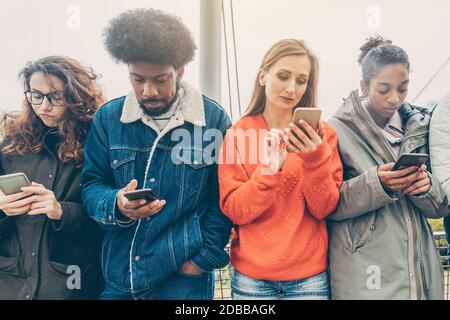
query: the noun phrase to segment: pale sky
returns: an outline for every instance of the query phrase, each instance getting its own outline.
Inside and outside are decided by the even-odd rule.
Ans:
[[[320,59],[319,107],[323,109],[325,118],[331,116],[351,90],[359,87],[360,71],[356,61],[360,46],[368,36],[378,33],[390,38],[396,44],[404,48],[409,53],[412,68],[409,101],[413,99],[418,92],[450,55],[450,1],[446,0],[372,0],[319,0],[311,1],[289,0],[233,0],[239,84],[242,110],[248,102],[258,66],[266,50],[279,39],[292,37],[306,40]],[[17,0],[0,3],[0,32],[2,76],[0,80],[0,86],[3,97],[0,108],[8,110],[17,109],[22,98],[22,91],[16,75],[27,61],[54,54],[68,55],[93,68],[103,76],[100,80],[107,99],[112,99],[126,94],[130,89],[125,65],[116,65],[104,50],[101,38],[102,30],[110,19],[125,10],[140,7],[152,7],[161,9],[180,16],[193,33],[198,45],[200,31],[199,12],[200,0],[130,0],[124,1],[102,0],[93,1],[83,0],[43,0],[38,2]],[[450,65],[444,71],[417,102],[422,103],[430,99],[440,99],[450,88]],[[185,80],[199,87],[198,50],[195,59],[186,69]],[[221,103],[226,110],[230,110],[225,68],[223,72],[223,89]],[[232,65],[232,105],[236,121],[238,112],[236,84]],[[230,0],[224,0],[229,45],[232,44],[230,22]],[[73,20],[78,9],[80,20]],[[233,52],[229,51],[230,59],[234,64]],[[225,48],[221,59],[225,61]]]

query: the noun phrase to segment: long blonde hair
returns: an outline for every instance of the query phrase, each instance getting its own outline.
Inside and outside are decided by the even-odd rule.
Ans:
[[[293,39],[283,39],[272,46],[266,53],[263,59],[255,81],[251,99],[243,117],[259,114],[264,111],[266,99],[265,91],[265,87],[260,84],[259,80],[259,76],[262,71],[268,72],[273,65],[279,60],[284,57],[294,55],[301,56],[305,55],[309,57],[311,64],[311,70],[308,81],[306,90],[296,107],[315,107],[317,104],[317,92],[319,68],[317,58],[307,46],[303,40]]]

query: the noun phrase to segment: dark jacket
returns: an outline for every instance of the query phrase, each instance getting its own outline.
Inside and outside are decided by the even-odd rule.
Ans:
[[[62,221],[51,220],[45,215],[30,216],[25,214],[9,218],[0,210],[0,299],[97,299],[103,288],[99,256],[102,232],[95,223],[89,219],[80,202],[81,170],[72,163],[63,164],[56,156],[58,137],[55,131],[49,130],[43,138],[45,142],[43,150],[38,153],[29,153],[23,156],[16,154],[0,154],[0,174],[24,172],[30,180],[41,184],[53,191],[63,210]],[[0,147],[4,147],[6,140]]]

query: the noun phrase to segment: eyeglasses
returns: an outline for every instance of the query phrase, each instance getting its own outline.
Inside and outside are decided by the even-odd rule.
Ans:
[[[34,106],[41,106],[46,96],[51,106],[64,106],[65,104],[64,97],[64,93],[62,92],[52,92],[45,94],[40,92],[34,91],[28,91],[24,92],[26,98],[29,103]]]

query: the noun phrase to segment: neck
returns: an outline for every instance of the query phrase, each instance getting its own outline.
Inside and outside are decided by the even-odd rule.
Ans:
[[[269,107],[266,104],[265,110],[264,108],[263,116],[270,130],[271,129],[280,129],[282,130],[288,127],[289,124],[292,120],[292,110],[286,109],[277,108],[273,108]]]

